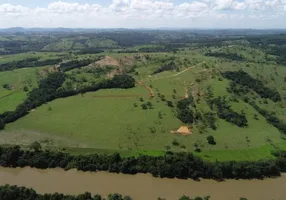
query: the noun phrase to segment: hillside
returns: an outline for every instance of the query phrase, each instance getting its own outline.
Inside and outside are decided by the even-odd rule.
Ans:
[[[29,68],[0,71],[1,84],[0,95],[0,116],[7,121],[5,129],[1,131],[0,144],[18,144],[26,147],[36,141],[48,149],[63,149],[75,153],[103,152],[108,153],[119,152],[125,156],[144,154],[151,155],[163,155],[166,151],[179,152],[192,152],[205,159],[214,160],[258,160],[272,157],[272,150],[286,149],[285,135],[286,131],[286,70],[285,66],[276,62],[280,55],[270,54],[270,44],[264,48],[253,45],[251,38],[247,41],[243,40],[229,40],[205,46],[187,47],[176,48],[173,52],[157,52],[158,48],[150,45],[148,51],[154,47],[156,52],[131,52],[143,46],[132,47],[111,52],[107,51],[98,54],[79,54],[75,51],[68,54],[50,54],[63,61],[56,64],[45,65],[35,60]],[[45,48],[50,51],[65,51],[71,49],[70,45],[75,45],[67,39],[62,42],[49,44]],[[85,38],[87,45],[94,47],[107,46],[112,47],[118,45],[108,40],[105,44],[98,40]],[[136,84],[125,86],[118,79],[115,86],[111,80],[123,74],[132,78]],[[17,60],[19,68],[21,68],[21,54],[9,55],[3,64]],[[51,82],[50,77],[54,73],[58,73],[61,81]],[[16,113],[3,113],[7,111],[13,111],[22,102],[22,107],[17,108]],[[40,100],[24,101],[32,95]],[[181,128],[188,129],[187,133],[176,131]],[[27,91],[22,91],[25,86],[29,87]],[[43,56],[42,61],[49,62]],[[31,89],[40,87],[34,91]],[[24,107],[25,112],[20,111]]]

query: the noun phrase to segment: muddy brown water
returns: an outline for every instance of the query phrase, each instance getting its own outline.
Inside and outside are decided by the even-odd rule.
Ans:
[[[187,195],[192,197],[197,196],[205,196],[210,195],[212,200],[239,200],[240,197],[245,197],[251,200],[286,200],[286,174],[276,179],[254,180],[227,180],[224,182],[218,182],[211,180],[202,180],[198,182],[191,180],[168,179],[155,178],[148,174],[127,175],[102,172],[90,173],[92,172],[83,172],[75,170],[65,171],[61,169],[54,169],[42,170],[30,168],[0,168],[0,185],[8,184],[35,188],[38,193],[53,193],[58,192],[68,194],[79,194],[88,191],[94,194],[99,194],[105,196],[111,193],[118,193],[131,196],[135,200],[156,200],[159,196],[170,200],[176,200],[183,195]]]

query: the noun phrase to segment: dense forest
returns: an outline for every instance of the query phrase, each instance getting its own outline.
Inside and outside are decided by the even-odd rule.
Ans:
[[[139,173],[150,173],[156,177],[180,178],[183,179],[190,178],[194,179],[205,178],[209,178],[219,180],[226,178],[232,179],[236,178],[241,179],[259,178],[279,176],[281,172],[286,172],[286,152],[278,152],[274,155],[278,158],[275,160],[247,161],[235,162],[237,161],[221,162],[208,162],[201,159],[190,153],[167,153],[166,155],[157,157],[142,155],[138,157],[122,157],[117,153],[113,155],[103,155],[99,154],[83,155],[72,155],[67,153],[59,152],[43,151],[36,146],[33,150],[27,151],[21,150],[19,146],[12,147],[0,147],[0,165],[4,167],[23,167],[28,166],[42,169],[59,167],[66,170],[74,168],[84,171],[106,171],[114,173],[134,174]]]

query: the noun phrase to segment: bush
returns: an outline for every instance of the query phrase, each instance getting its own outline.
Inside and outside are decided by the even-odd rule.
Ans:
[[[175,139],[174,139],[172,143],[174,146],[179,146],[180,145],[178,141]]]
[[[141,106],[143,110],[147,110],[148,108],[149,107],[145,104],[142,104]]]
[[[23,91],[28,92],[29,90],[30,89],[26,86],[24,86]]]
[[[42,149],[41,144],[37,141],[35,142],[34,142],[28,147],[31,149],[37,152],[41,150]]]
[[[212,145],[216,145],[216,143],[214,138],[211,134],[211,136],[208,136],[207,139],[208,143]]]
[[[0,130],[4,130],[5,128],[5,123],[1,118],[0,120]]]
[[[150,108],[148,109],[153,109],[153,106],[151,102],[150,101],[145,104]]]
[[[185,196],[183,196],[178,200],[191,200],[191,198],[187,196],[183,195]]]
[[[167,105],[172,108],[174,107],[173,102],[171,101],[167,101]]]
[[[7,84],[3,84],[3,86],[2,86],[4,89],[11,90],[11,87]]]

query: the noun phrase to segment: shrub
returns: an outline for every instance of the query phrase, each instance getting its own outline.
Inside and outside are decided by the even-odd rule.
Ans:
[[[150,108],[148,109],[150,109],[154,108],[153,107],[152,103],[150,101],[145,104]]]
[[[7,84],[3,84],[3,86],[2,86],[4,89],[11,90],[11,87]]]
[[[216,143],[214,137],[211,135],[207,137],[207,139],[208,143],[212,145],[216,145]]]
[[[173,106],[174,108],[174,106],[172,101],[167,101],[167,105],[172,108]]]
[[[143,110],[147,110],[148,108],[146,104],[142,104],[141,106]]]
[[[175,138],[172,143],[174,146],[179,146],[179,143]]]
[[[24,86],[23,91],[28,92],[29,90],[27,86]]]
[[[0,120],[0,130],[4,130],[5,128],[5,123],[1,118]]]

